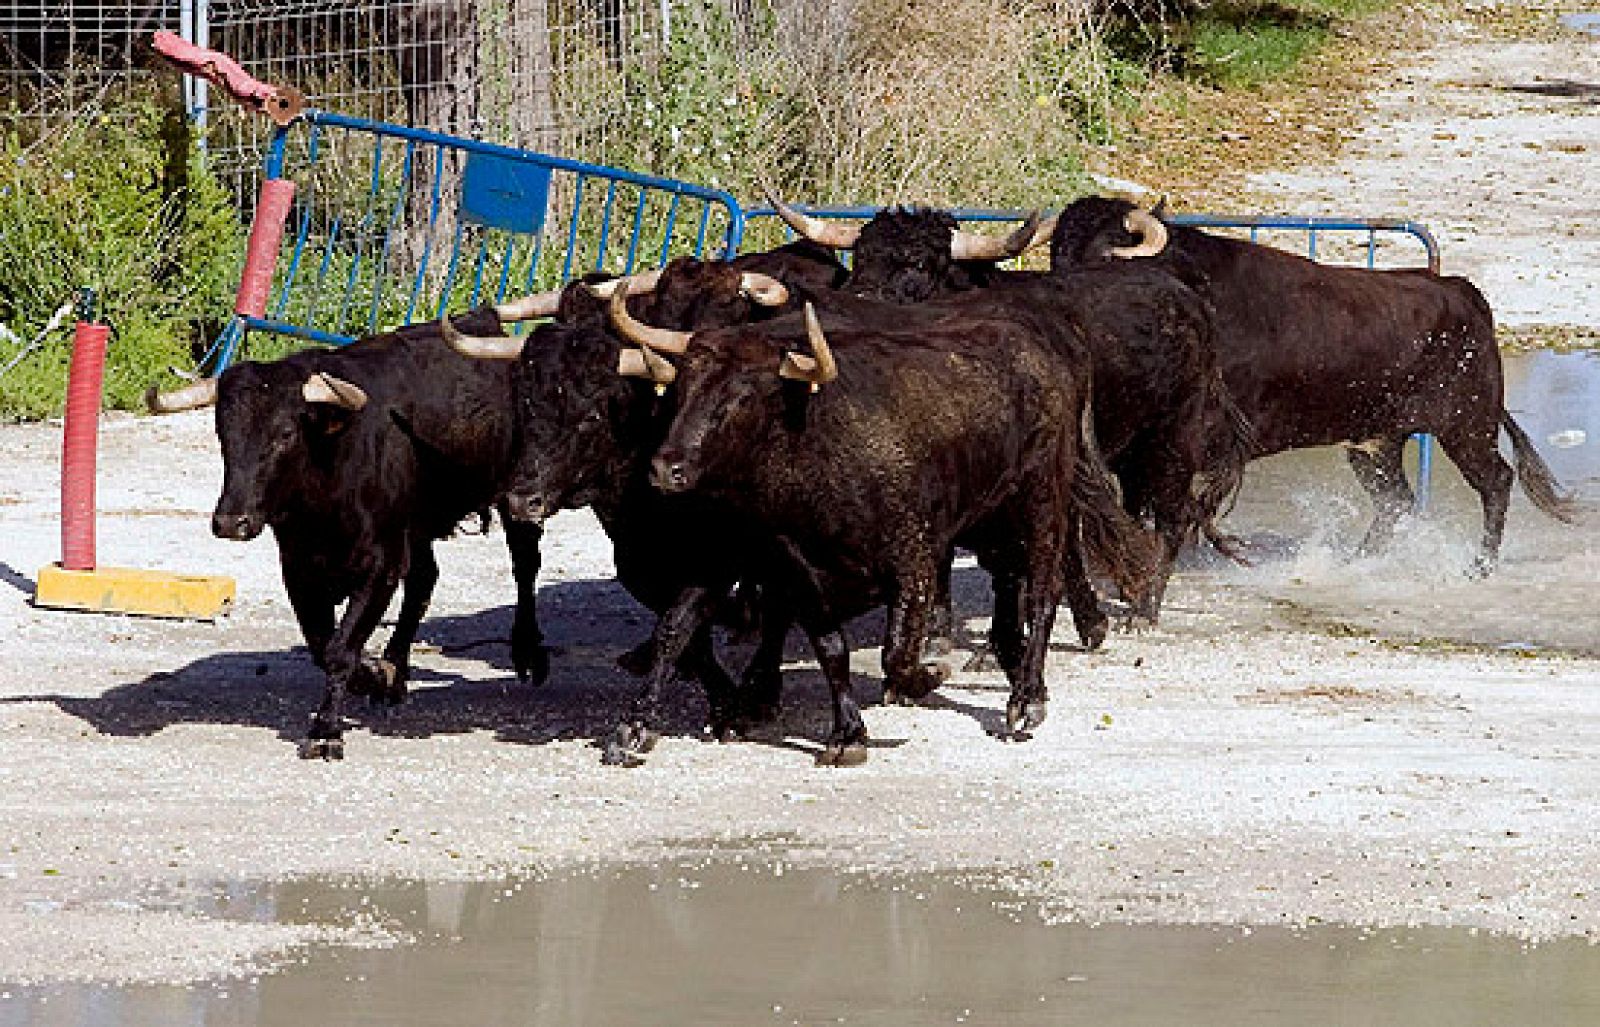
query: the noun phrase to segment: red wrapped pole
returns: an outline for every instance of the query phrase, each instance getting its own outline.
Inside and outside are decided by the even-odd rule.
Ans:
[[[62,567],[67,570],[92,570],[96,567],[95,501],[97,436],[109,325],[77,322],[69,373],[65,417],[61,491]]]
[[[265,314],[280,246],[295,193],[295,184],[291,179],[276,178],[263,181],[248,243],[245,265],[236,297],[235,312],[242,316],[262,318]]]

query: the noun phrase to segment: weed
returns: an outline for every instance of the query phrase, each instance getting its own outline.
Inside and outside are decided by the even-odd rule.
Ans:
[[[181,184],[175,185],[163,137],[169,129],[169,112],[153,91],[130,96],[114,118],[94,113],[24,128],[11,127],[0,138],[0,321],[19,337],[31,339],[60,305],[82,287],[93,288],[114,331],[108,354],[105,403],[112,408],[134,407],[145,386],[168,364],[188,365],[191,346],[223,312],[237,274],[241,230],[230,200],[208,173],[196,153],[180,154]],[[45,417],[62,409],[70,351],[70,330],[52,336],[0,378],[0,417],[9,419]]]

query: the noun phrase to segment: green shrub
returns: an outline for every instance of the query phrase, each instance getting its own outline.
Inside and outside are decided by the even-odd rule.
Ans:
[[[84,286],[96,290],[102,315],[114,328],[107,359],[106,406],[133,408],[145,388],[168,365],[190,366],[193,346],[226,315],[242,252],[242,228],[231,200],[194,152],[180,155],[184,189],[168,189],[174,177],[164,136],[172,134],[168,112],[154,92],[130,95],[112,116],[7,126],[0,137],[0,324],[30,343],[57,308]],[[35,418],[57,414],[62,408],[71,343],[71,326],[53,334],[0,378],[0,419]],[[0,368],[12,362],[22,343],[0,343]]]

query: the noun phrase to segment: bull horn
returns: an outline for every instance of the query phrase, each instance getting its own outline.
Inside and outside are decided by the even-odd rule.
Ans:
[[[617,287],[611,292],[608,309],[611,325],[625,340],[644,349],[680,355],[685,352],[693,333],[675,331],[648,326],[634,319],[627,309],[626,300],[629,293],[629,284],[619,278]]]
[[[661,268],[611,279],[604,282],[583,285],[584,290],[591,296],[598,299],[609,300],[617,289],[625,285],[630,293],[638,294],[654,291],[663,273]]]
[[[321,372],[315,372],[302,386],[302,395],[306,402],[334,405],[353,412],[359,412],[368,402],[367,394],[356,385],[340,378]]]
[[[789,352],[784,354],[779,370],[780,377],[809,383],[814,391],[839,377],[837,366],[812,304],[808,301],[804,307],[804,320],[812,355]]]
[[[147,409],[154,414],[174,413],[214,405],[217,401],[217,378],[207,376],[181,388],[161,393],[153,384],[146,392],[144,398]]]
[[[519,337],[497,336],[487,337],[467,335],[455,327],[451,319],[447,316],[439,320],[439,330],[442,338],[455,351],[468,358],[491,360],[515,360],[520,356],[524,340]]]
[[[1056,214],[1039,221],[1031,240],[1024,249],[1031,249],[1047,243],[1052,239],[1059,221],[1060,214]]]
[[[1124,228],[1141,240],[1136,245],[1127,247],[1112,247],[1109,251],[1112,256],[1127,259],[1154,256],[1162,252],[1168,242],[1168,232],[1165,225],[1147,211],[1136,208],[1127,213],[1124,219]]]
[[[561,298],[561,290],[556,290],[531,294],[510,302],[495,305],[494,310],[501,323],[517,322],[553,316],[558,312]]]
[[[860,226],[850,227],[828,223],[801,213],[781,201],[770,188],[762,187],[767,200],[781,219],[800,236],[818,244],[836,249],[850,249],[854,247],[861,231]]]
[[[631,377],[647,378],[655,383],[659,391],[676,380],[677,372],[675,366],[667,359],[647,348],[625,348],[620,351],[617,370],[620,375]]]
[[[1036,243],[1041,215],[1039,211],[1033,211],[1021,226],[1003,238],[957,229],[952,236],[951,255],[955,260],[1002,261],[1016,257]]]
[[[780,307],[787,303],[789,298],[788,290],[781,281],[769,275],[755,272],[745,272],[740,275],[740,290],[743,295],[758,305],[769,307]]]

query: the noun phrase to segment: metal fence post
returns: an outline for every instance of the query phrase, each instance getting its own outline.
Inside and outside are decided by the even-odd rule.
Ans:
[[[203,48],[209,48],[209,0],[180,0],[180,35],[184,40]],[[208,93],[209,83],[200,77],[185,74],[183,78],[183,97],[186,111],[198,130],[205,126],[209,98]],[[199,136],[199,145],[203,148],[205,144],[203,132]]]

